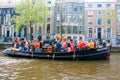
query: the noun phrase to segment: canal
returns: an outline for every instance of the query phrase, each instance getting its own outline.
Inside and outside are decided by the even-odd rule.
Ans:
[[[3,55],[1,51],[0,56],[0,80],[120,80],[120,53],[111,53],[111,55],[110,60],[94,61],[74,61],[50,60],[31,59],[19,58],[14,58],[6,56]]]

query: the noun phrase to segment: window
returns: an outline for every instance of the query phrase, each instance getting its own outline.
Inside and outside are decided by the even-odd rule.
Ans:
[[[68,22],[71,22],[71,16],[68,16],[67,19]]]
[[[0,13],[1,15],[1,11],[0,9]]]
[[[84,10],[83,9],[83,6],[80,6],[80,11]]]
[[[88,4],[88,7],[92,7],[92,4]]]
[[[10,22],[11,16],[7,14],[6,17],[6,24],[10,24]]]
[[[1,23],[1,15],[0,17],[0,25]]]
[[[73,8],[73,12],[76,12],[77,11],[77,7],[75,5]]]
[[[50,22],[50,17],[49,18],[48,16],[47,21]]]
[[[56,33],[60,33],[60,27],[58,25],[57,28]]]
[[[79,33],[80,34],[82,34],[82,26],[79,26],[79,30],[80,28]]]
[[[110,38],[111,34],[111,28],[107,28],[107,38]]]
[[[51,1],[48,1],[48,4],[51,4]]]
[[[109,11],[106,12],[107,15],[111,15],[111,12]]]
[[[77,34],[77,26],[73,26],[73,34]]]
[[[89,38],[92,38],[92,28],[89,28]]]
[[[60,6],[57,6],[57,11],[60,12]]]
[[[102,11],[98,11],[97,14],[98,15],[102,15]]]
[[[71,12],[71,6],[68,6],[67,8],[67,12]]]
[[[109,19],[107,19],[107,24],[111,24],[111,20]]]
[[[73,22],[77,22],[77,16],[75,15],[73,15]]]
[[[7,14],[10,14],[10,9],[8,9],[7,12]]]
[[[120,21],[120,15],[117,15],[117,21]]]
[[[48,10],[51,10],[51,7],[48,7]]]
[[[120,6],[116,6],[116,11],[119,12],[120,12]]]
[[[82,16],[79,17],[79,22],[82,23],[83,19],[82,21]]]
[[[93,17],[88,17],[88,22],[90,26],[93,22]]]
[[[68,35],[70,33],[71,35],[71,26],[68,26]]]
[[[93,11],[88,11],[88,15],[93,15]]]
[[[112,4],[107,4],[106,7],[110,7],[111,5]]]
[[[97,7],[100,8],[102,7],[102,4],[97,4]]]
[[[98,19],[97,21],[100,26],[102,23],[102,18],[98,18]]]

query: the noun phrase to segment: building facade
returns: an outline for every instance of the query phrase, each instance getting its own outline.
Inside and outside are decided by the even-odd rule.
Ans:
[[[15,14],[14,11],[14,6],[12,5],[5,5],[1,4],[0,9],[0,38],[2,39],[8,37],[9,37],[13,38],[14,36],[14,25],[11,20],[12,16]]]
[[[73,0],[75,1],[71,0],[56,0],[55,4],[54,15],[55,13],[54,17],[55,15],[54,20],[54,30],[53,30],[56,35],[54,36],[62,35],[60,36],[65,36],[63,35],[67,36],[67,39],[72,39],[76,40],[83,39],[84,41],[84,36],[82,35],[86,34],[84,32],[84,4],[83,0]]]
[[[36,38],[40,35],[43,35],[41,36],[45,39],[48,34],[52,37],[53,37],[54,33],[53,35],[53,30],[54,26],[53,28],[54,24],[54,9],[55,3],[54,5],[55,0],[47,0],[47,4],[46,2],[47,6],[47,9],[43,9],[47,11],[46,17],[47,15],[46,20],[44,25],[37,23],[37,26],[34,26],[33,28],[33,32],[32,36],[33,34],[33,39],[36,40],[38,39]],[[28,31],[29,33],[29,29],[27,29]],[[28,34],[28,36],[29,36],[29,35]]]
[[[120,0],[117,0],[116,5],[115,3],[116,15],[116,44],[119,45],[120,45]]]
[[[93,3],[89,2],[85,2],[85,16],[84,14],[85,18],[85,36],[86,40],[91,41],[89,40],[98,39],[105,39],[112,43],[112,44],[116,44],[114,43],[115,41],[116,33],[115,29],[116,31],[115,20],[115,14],[116,16],[115,11],[115,2],[91,2]]]

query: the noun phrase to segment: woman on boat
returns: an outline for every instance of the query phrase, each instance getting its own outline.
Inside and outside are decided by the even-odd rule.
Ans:
[[[74,50],[74,43],[72,39],[70,41],[70,45],[68,47],[68,52],[73,52]]]
[[[61,40],[61,36],[59,36],[57,37],[57,41],[56,46],[57,52],[61,52],[61,46],[62,48],[61,42],[62,38]]]
[[[29,51],[29,45],[27,40],[25,38],[24,43],[24,51]]]
[[[66,40],[68,39],[64,36],[63,38],[62,47],[63,52],[67,52],[67,48],[68,48]]]

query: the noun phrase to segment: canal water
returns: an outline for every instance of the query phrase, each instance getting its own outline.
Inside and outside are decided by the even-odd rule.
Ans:
[[[111,53],[111,55],[110,60],[94,61],[71,61],[53,60],[48,60],[32,59],[18,58],[14,58],[6,56],[3,55],[1,51],[0,56],[0,80],[120,80],[120,53]]]

